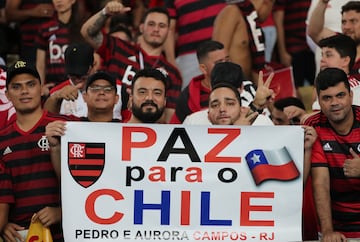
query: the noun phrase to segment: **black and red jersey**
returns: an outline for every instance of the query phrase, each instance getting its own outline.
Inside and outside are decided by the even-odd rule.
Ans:
[[[283,22],[285,34],[285,42],[287,51],[292,54],[309,49],[306,40],[306,22],[308,11],[312,0],[299,0],[295,1],[291,0],[275,0],[273,11],[284,11],[284,20]]]
[[[98,50],[99,55],[103,58],[103,65],[106,70],[116,76],[121,81],[122,85],[131,86],[131,81],[137,71],[146,68],[160,68],[165,70],[168,74],[168,78],[169,82],[167,86],[166,95],[167,99],[166,106],[169,108],[175,108],[177,99],[181,92],[182,80],[180,73],[176,67],[169,63],[163,55],[157,56],[149,56],[139,45],[135,45],[117,38],[106,35],[104,35],[104,39],[102,45]],[[122,96],[126,97],[127,92],[122,92]],[[128,102],[123,101],[124,105]],[[124,87],[123,90],[127,90]]]
[[[210,93],[210,89],[207,88],[202,85],[201,82],[204,78],[204,74],[199,76],[195,77],[191,80],[189,84],[181,93],[177,101],[175,112],[171,118],[170,123],[175,124],[179,124],[183,122],[187,116],[195,112],[199,111],[208,107],[209,97]]]
[[[18,127],[16,122],[8,126],[0,132],[0,152],[1,156],[0,165],[0,203],[5,203],[10,204],[9,221],[25,227],[29,226],[33,214],[46,207],[56,207],[60,206],[60,191],[59,180],[54,171],[50,158],[49,144],[45,134],[45,128],[47,124],[55,120],[64,119],[67,117],[51,114],[45,110],[41,118],[33,128],[25,132]],[[61,227],[60,223],[51,227],[52,234],[55,240],[62,238]]]
[[[353,105],[354,122],[350,132],[346,135],[339,135],[331,126],[326,116],[321,112],[309,117],[304,124],[313,126],[317,132],[318,138],[313,146],[312,153],[312,168],[323,167],[328,168],[330,177],[330,190],[332,215],[334,230],[342,233],[348,238],[360,238],[360,222],[359,218],[360,210],[360,177],[354,178],[344,177],[343,167],[345,159],[353,159],[349,149],[351,148],[358,154],[360,154],[360,107]]]
[[[241,12],[247,26],[248,34],[252,60],[252,71],[258,72],[264,69],[265,65],[265,42],[264,35],[261,29],[261,25],[258,19],[256,11],[252,3],[248,0],[243,1],[235,3],[239,8]]]
[[[165,0],[165,5],[169,11],[170,17],[176,20],[176,25],[178,37],[177,38],[176,45],[177,55],[182,55],[190,53],[195,53],[198,45],[207,40],[211,40],[212,36],[214,21],[216,17],[222,9],[225,5],[226,7],[225,0],[208,0],[204,1],[194,0]]]
[[[45,83],[53,83],[58,84],[65,80],[65,61],[64,54],[66,49],[70,43],[70,25],[68,24],[61,23],[55,15],[52,19],[47,22],[43,23],[38,31],[39,32],[36,43],[38,48],[46,52],[46,72]]]
[[[28,18],[28,19],[20,23],[19,28],[19,30],[21,34],[21,41],[22,45],[27,46],[34,46],[34,41],[36,38],[39,32],[39,26],[43,23],[49,20],[49,18]],[[20,5],[20,9],[31,9],[35,7],[36,5],[45,3],[48,4],[52,4],[52,0],[22,0]]]

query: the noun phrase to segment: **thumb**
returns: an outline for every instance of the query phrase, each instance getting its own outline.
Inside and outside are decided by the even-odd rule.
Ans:
[[[359,155],[351,148],[349,149],[351,156],[352,154],[353,158],[359,158]]]
[[[76,88],[81,90],[81,88],[82,90],[85,84],[84,82],[79,82],[81,83],[77,83],[75,86]]]

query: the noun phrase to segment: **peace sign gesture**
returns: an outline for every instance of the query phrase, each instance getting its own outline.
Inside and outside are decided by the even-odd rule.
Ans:
[[[273,102],[274,98],[275,97],[274,92],[270,87],[271,82],[274,76],[274,73],[271,73],[267,78],[265,82],[264,83],[263,76],[263,71],[259,71],[258,81],[258,85],[256,91],[256,92],[253,103],[256,108],[259,109],[263,109],[267,107],[268,107],[269,103]]]

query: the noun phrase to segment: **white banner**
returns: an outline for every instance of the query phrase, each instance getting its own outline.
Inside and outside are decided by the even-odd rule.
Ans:
[[[66,134],[62,139],[62,194],[64,238],[66,242],[83,241],[118,241],[122,240],[139,241],[208,241],[212,240],[227,241],[301,241],[302,187],[303,155],[303,128],[294,126],[256,126],[192,126],[170,125],[142,125],[111,123],[68,122]]]

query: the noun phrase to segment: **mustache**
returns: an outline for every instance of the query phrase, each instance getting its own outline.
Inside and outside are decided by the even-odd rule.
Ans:
[[[145,102],[141,104],[141,108],[145,106],[149,106],[150,105],[157,108],[158,107],[156,103],[155,104],[152,100],[149,100],[145,101]]]

